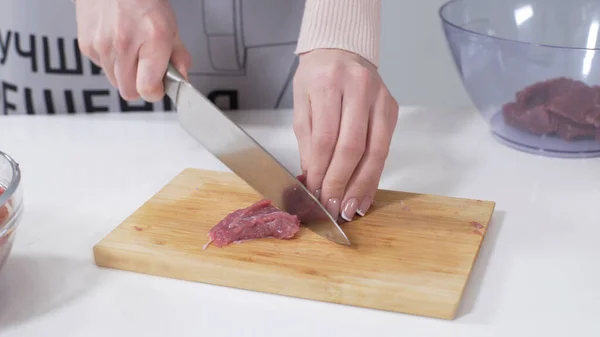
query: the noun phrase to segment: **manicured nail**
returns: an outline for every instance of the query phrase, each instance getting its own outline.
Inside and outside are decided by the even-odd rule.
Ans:
[[[357,214],[364,217],[368,210],[372,204],[372,198],[370,197],[365,197],[365,198],[361,203],[357,210],[356,211]]]
[[[347,201],[341,214],[341,217],[345,220],[349,222],[352,221],[354,215],[358,208],[358,201],[356,198],[352,198]]]
[[[339,215],[340,209],[340,205],[339,199],[335,198],[332,198],[328,199],[326,207],[327,211],[331,214],[333,218],[337,221]]]
[[[317,200],[318,198],[320,201],[321,193],[321,189],[317,189],[315,192],[315,196]]]

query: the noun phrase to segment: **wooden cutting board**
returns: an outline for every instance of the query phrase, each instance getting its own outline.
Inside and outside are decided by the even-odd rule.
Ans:
[[[366,216],[341,226],[351,241],[351,246],[337,245],[304,228],[291,240],[261,239],[219,248],[212,246],[203,251],[209,229],[230,212],[258,201],[261,197],[233,173],[186,169],[137,210],[94,247],[95,262],[100,266],[262,292],[391,311],[449,319],[453,319],[495,206],[494,202],[380,190],[376,195],[374,204]]]

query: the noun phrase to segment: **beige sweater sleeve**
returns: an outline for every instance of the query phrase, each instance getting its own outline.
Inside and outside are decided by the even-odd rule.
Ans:
[[[358,54],[378,67],[379,63],[380,33],[381,29],[380,24],[381,0],[306,0],[302,23],[296,50],[297,55],[319,48],[331,49],[341,49]]]

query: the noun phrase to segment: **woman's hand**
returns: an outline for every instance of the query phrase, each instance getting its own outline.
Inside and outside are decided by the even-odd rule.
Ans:
[[[391,141],[398,117],[398,105],[387,89],[374,66],[358,55],[340,50],[330,49],[319,49],[300,55],[300,63],[294,79],[294,131],[298,141],[302,169],[306,174],[308,187],[336,219],[341,215],[344,220],[351,221],[355,213],[364,216],[373,201],[389,151]]]
[[[76,9],[79,46],[83,54],[103,69],[111,84],[117,88],[124,99],[132,101],[141,98],[149,102],[156,102],[164,97],[163,78],[170,60],[185,77],[191,64],[191,58],[179,37],[176,19],[168,0],[76,0]]]

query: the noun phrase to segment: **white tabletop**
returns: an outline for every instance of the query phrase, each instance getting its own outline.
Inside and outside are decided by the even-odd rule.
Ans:
[[[496,210],[455,322],[297,299],[100,268],[93,263],[92,246],[185,167],[226,169],[182,130],[172,114],[115,114],[88,116],[0,116],[0,149],[12,155],[22,166],[26,208],[9,261],[0,274],[0,336],[89,336],[280,336],[438,336],[597,336],[600,332],[600,246],[600,160],[555,159],[525,154],[505,147],[492,139],[479,115],[469,110],[446,111],[403,108],[381,188],[497,201]],[[291,127],[291,110],[238,112],[243,126],[288,167],[298,172],[296,143]]]

